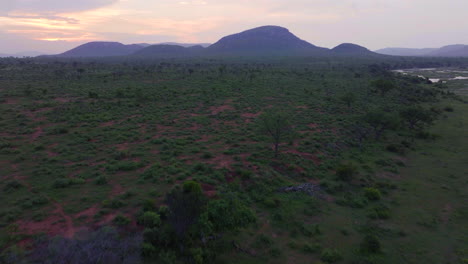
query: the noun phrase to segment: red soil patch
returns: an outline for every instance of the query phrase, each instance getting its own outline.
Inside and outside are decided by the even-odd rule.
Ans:
[[[453,209],[451,204],[449,203],[445,205],[443,210],[442,212],[441,219],[444,224],[447,224],[449,222],[450,216],[452,213]]]
[[[90,161],[89,166],[97,166],[101,165],[106,164],[106,161],[101,161],[97,162],[91,162]],[[75,163],[71,165],[77,164]]]
[[[98,126],[101,127],[107,127],[115,125],[116,122],[114,121],[110,121],[102,123]]]
[[[195,141],[197,142],[206,142],[213,138],[213,136],[205,134],[204,134],[200,137],[201,138]]]
[[[186,130],[196,131],[201,129],[202,127],[203,129],[203,126],[199,124],[195,124],[197,123],[191,125],[193,126],[189,128]]]
[[[4,104],[9,105],[17,105],[19,101],[18,99],[12,98],[8,98],[4,103]]]
[[[230,105],[232,102],[232,100],[230,99],[225,101],[224,105],[216,107],[217,106],[213,106],[209,108],[210,110],[212,115],[216,115],[221,112],[230,110],[234,110],[234,108]]]
[[[17,222],[19,229],[22,233],[31,235],[36,234],[41,232],[45,232],[51,236],[60,235],[68,238],[72,238],[75,233],[75,229],[72,218],[64,213],[62,205],[54,201],[55,208],[56,207],[54,211],[48,214],[48,217],[44,220],[40,222],[26,221],[21,220]]]
[[[315,165],[320,165],[321,163],[320,159],[315,155],[313,154],[302,152],[301,152],[297,150],[291,149],[293,150],[288,150],[284,151],[284,153],[288,153],[301,156],[302,157],[305,159],[311,160],[313,161]]]
[[[307,125],[310,129],[315,130],[317,129],[319,125],[316,123],[311,123]]]
[[[110,182],[110,183],[112,186],[112,190],[110,194],[110,196],[111,198],[121,194],[125,191],[123,187],[119,184],[114,182]]]
[[[63,103],[67,103],[71,101],[71,99],[69,98],[58,97],[54,99],[56,102]]]
[[[100,208],[99,207],[97,204],[81,212],[76,214],[74,217],[77,218],[84,217],[88,217],[86,218],[92,217],[98,213]]]
[[[262,114],[263,112],[261,111],[257,113],[245,113],[241,114],[241,117],[247,118],[249,119],[256,118]]]
[[[216,191],[214,186],[208,184],[202,183],[201,185],[202,189],[207,197],[211,197],[209,198],[216,196]]]
[[[156,131],[158,135],[163,134],[161,133],[171,132],[175,131],[175,128],[170,126],[166,126],[158,124],[157,126],[156,124]]]
[[[151,166],[154,164],[150,164],[146,166],[137,170],[136,172],[141,173],[142,173],[148,169],[152,167]]]
[[[31,135],[31,140],[36,140],[37,138],[43,134],[43,128],[39,126],[39,127],[34,128],[37,130]]]
[[[115,145],[116,149],[119,151],[124,151],[129,149],[129,143],[127,142],[125,143]]]
[[[58,153],[50,151],[45,151],[47,152],[47,156],[51,158],[51,157],[55,157],[59,155]]]
[[[209,164],[210,164],[214,165],[216,169],[226,168],[230,169],[232,165],[234,162],[233,157],[228,155],[222,154],[218,154],[217,156],[206,162]]]

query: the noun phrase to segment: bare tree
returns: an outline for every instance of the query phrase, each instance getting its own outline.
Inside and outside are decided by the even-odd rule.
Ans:
[[[291,136],[293,131],[289,119],[290,117],[285,114],[281,112],[270,112],[265,114],[261,117],[260,124],[262,132],[266,134],[271,137],[274,147],[275,159],[278,155],[279,149],[279,144],[286,139]]]

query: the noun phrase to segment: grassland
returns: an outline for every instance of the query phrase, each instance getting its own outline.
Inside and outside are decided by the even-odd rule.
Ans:
[[[124,233],[142,233],[144,228],[139,219],[148,204],[157,208],[167,203],[166,195],[176,186],[190,180],[200,183],[204,196],[211,200],[223,200],[227,194],[233,194],[255,214],[256,222],[239,229],[222,232],[214,248],[199,246],[203,252],[219,251],[215,256],[204,252],[204,263],[465,263],[467,258],[467,182],[468,124],[466,99],[453,95],[458,83],[447,82],[450,89],[417,77],[392,74],[384,66],[347,62],[248,62],[190,61],[106,63],[22,60],[3,60],[0,69],[1,125],[0,158],[0,201],[0,247],[4,249],[3,256],[15,254],[22,258],[35,248],[39,237],[61,236],[74,239],[105,226],[116,226]],[[262,131],[262,121],[268,113],[284,113],[294,132],[281,142],[278,157],[274,156],[271,137]],[[417,105],[434,115],[435,125],[423,124],[420,129],[410,129],[399,116],[409,105]],[[398,124],[386,127],[378,137],[368,114],[382,111],[394,117]],[[338,171],[347,164],[354,168],[351,179],[340,179]],[[286,192],[283,188],[306,184],[313,189],[308,192]],[[375,238],[380,248],[369,253],[365,238]],[[375,80],[391,80],[391,88],[375,85]],[[193,262],[196,257],[183,255],[178,261]],[[159,259],[155,256],[143,260],[151,264]]]

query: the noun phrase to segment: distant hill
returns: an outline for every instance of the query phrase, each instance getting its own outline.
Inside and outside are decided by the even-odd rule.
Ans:
[[[427,55],[427,56],[448,57],[468,57],[468,45],[463,45],[460,44],[456,45],[449,45],[433,51],[425,55]]]
[[[163,57],[206,56],[334,56],[338,55],[355,56],[362,56],[377,55],[366,48],[355,44],[348,43],[344,43],[336,47],[331,50],[326,48],[318,47],[297,37],[285,28],[277,26],[262,26],[224,37],[212,45],[205,43],[197,44],[168,42],[160,44],[153,45],[145,43],[126,45],[116,42],[90,42],[82,45],[56,56],[65,57],[95,57],[118,56],[141,56]]]
[[[200,46],[205,48],[211,45],[210,43],[186,43],[168,42],[165,42],[157,44],[160,45],[173,45],[185,47],[189,47]]]
[[[198,55],[205,49],[201,46],[194,46],[186,47],[175,45],[159,44],[157,45],[152,45],[145,48],[139,50],[132,54],[135,56],[145,56],[166,57],[180,57]]]
[[[423,56],[433,51],[438,50],[435,48],[424,48],[420,49],[412,48],[383,48],[385,49],[380,49],[375,51],[375,53],[384,54],[384,55],[401,56]]]
[[[12,54],[0,54],[0,57],[20,57],[18,58],[27,57],[34,57],[46,54],[44,52],[34,51],[26,51],[24,52],[20,52]]]
[[[468,57],[468,45],[457,44],[459,45],[450,45],[439,48],[425,48],[421,49],[407,48],[387,48],[374,51],[381,54],[397,56],[423,56],[446,57]]]
[[[213,54],[253,55],[272,54],[278,55],[301,54],[324,54],[330,51],[327,49],[317,47],[305,41],[298,38],[287,29],[279,26],[263,26],[235,34],[224,37],[217,42],[207,48],[207,53]]]
[[[359,55],[367,55],[365,56],[374,55],[378,55],[364,47],[355,44],[349,43],[344,43],[337,46],[330,50],[334,53],[341,55],[348,55],[352,56]]]
[[[117,42],[90,42],[70,50],[56,56],[65,57],[95,57],[118,56],[123,56],[132,54],[137,51],[144,48],[142,45],[135,44],[127,45]]]

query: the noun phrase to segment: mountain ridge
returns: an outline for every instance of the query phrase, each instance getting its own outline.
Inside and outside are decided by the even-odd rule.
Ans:
[[[441,57],[468,57],[468,45],[460,44],[456,44],[452,45],[448,45],[438,48],[389,48],[380,49],[373,52],[386,55],[399,56],[423,56],[428,57],[426,56]]]

